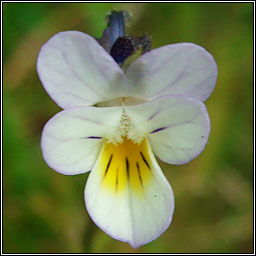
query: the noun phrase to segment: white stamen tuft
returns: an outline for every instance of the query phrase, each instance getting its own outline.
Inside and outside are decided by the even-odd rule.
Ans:
[[[108,143],[118,144],[122,143],[124,139],[129,139],[133,141],[135,143],[140,143],[144,138],[144,136],[139,133],[135,128],[134,125],[128,115],[126,114],[125,109],[126,108],[123,108],[122,113],[119,124],[114,132],[115,133],[108,137]]]

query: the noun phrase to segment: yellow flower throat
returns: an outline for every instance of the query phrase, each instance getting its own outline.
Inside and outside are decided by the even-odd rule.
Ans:
[[[149,146],[147,140],[143,139],[140,143],[135,143],[131,140],[123,137],[123,141],[120,144],[105,142],[99,160],[97,170],[101,172],[102,180],[102,187],[110,190],[115,193],[120,193],[129,188],[139,194],[143,193],[145,187],[151,179],[152,175],[152,163],[149,152]]]

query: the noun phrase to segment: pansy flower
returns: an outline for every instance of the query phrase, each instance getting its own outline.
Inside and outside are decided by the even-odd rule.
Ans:
[[[154,240],[167,229],[171,222],[174,210],[174,198],[172,189],[156,161],[156,157],[169,164],[181,165],[190,161],[200,154],[207,143],[210,127],[208,113],[203,103],[209,96],[214,88],[217,74],[217,68],[213,57],[201,47],[190,43],[182,43],[164,46],[147,52],[131,64],[124,72],[114,60],[98,43],[95,39],[84,33],[73,31],[69,31],[56,34],[42,47],[38,57],[37,68],[40,79],[45,89],[53,100],[64,110],[54,116],[43,128],[41,145],[44,159],[51,168],[60,173],[70,175],[90,172],[84,192],[86,207],[90,216],[99,227],[113,238],[130,243],[135,248]]]

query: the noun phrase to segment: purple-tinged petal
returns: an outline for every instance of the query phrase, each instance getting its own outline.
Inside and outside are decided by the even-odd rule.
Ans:
[[[61,32],[52,37],[41,49],[38,57],[37,66],[37,70],[41,81],[47,92],[56,103],[64,109],[76,106],[90,106],[96,103],[110,100],[124,94],[122,90],[127,89],[124,84],[123,80],[124,76],[123,72],[113,59],[98,43],[95,39],[84,33],[73,31]]]
[[[199,46],[191,43],[180,43],[165,46],[155,49],[145,54],[136,60],[128,69],[126,73],[128,81],[133,87],[133,91],[131,92],[131,96],[147,100],[155,99],[157,97],[172,94],[180,94],[197,99],[204,102],[210,95],[215,87],[217,74],[217,66],[212,56],[206,50]]]

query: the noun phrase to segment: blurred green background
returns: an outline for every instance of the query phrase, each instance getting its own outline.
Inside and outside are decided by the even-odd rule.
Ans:
[[[3,252],[8,253],[168,253],[249,253],[253,251],[253,3],[71,3],[3,3],[3,10],[3,175]],[[218,79],[215,91],[206,103],[211,120],[211,133],[208,145],[200,156],[188,164],[181,166],[161,164],[163,171],[172,185],[175,194],[176,206],[173,221],[169,229],[156,240],[135,250],[128,244],[113,239],[101,231],[90,219],[85,209],[83,195],[84,188],[88,174],[73,176],[64,176],[50,169],[42,158],[40,147],[40,137],[43,126],[53,115],[61,110],[50,98],[44,90],[36,72],[36,61],[40,47],[57,32],[67,30],[78,30],[99,38],[105,26],[104,17],[112,9],[118,10],[124,9],[133,13],[133,19],[127,31],[128,35],[142,35],[146,32],[153,37],[152,49],[168,44],[182,42],[193,42],[206,48],[215,58],[219,69]]]

